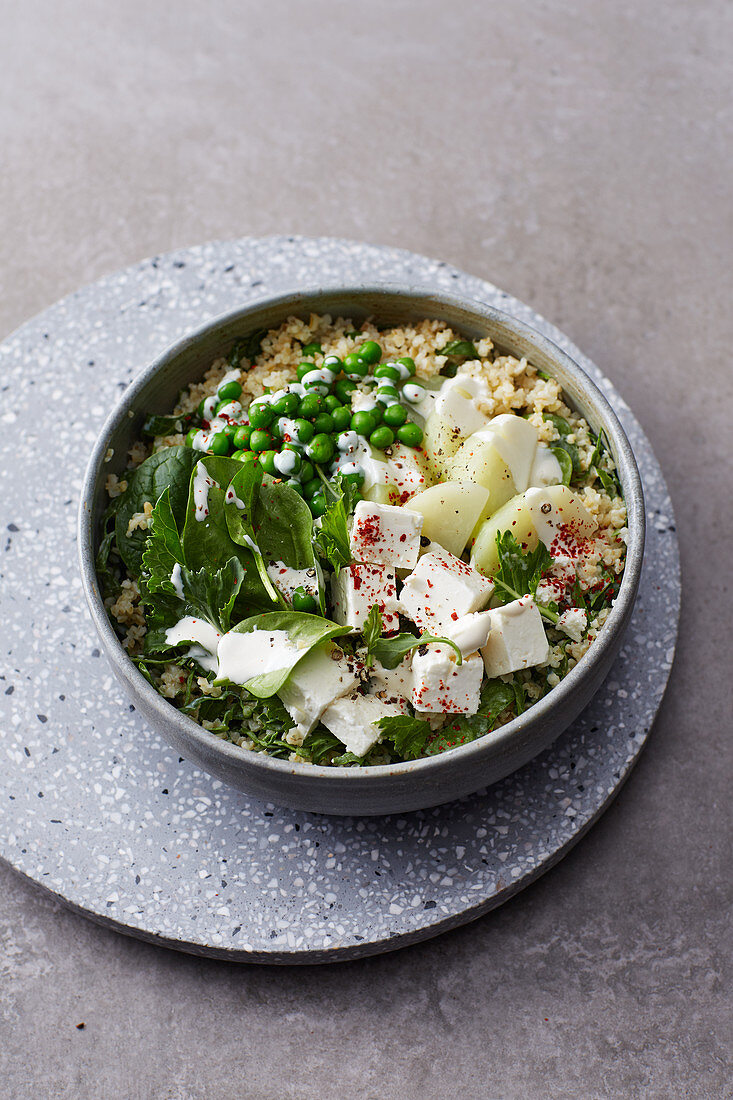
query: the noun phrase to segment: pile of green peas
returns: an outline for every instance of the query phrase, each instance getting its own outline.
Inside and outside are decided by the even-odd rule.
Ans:
[[[411,380],[415,374],[414,360],[407,356],[382,364],[382,348],[376,341],[368,340],[342,358],[326,354],[319,369],[312,357],[323,352],[319,344],[304,345],[296,380],[274,394],[266,394],[252,401],[245,412],[239,401],[243,388],[237,380],[225,380],[211,397],[203,399],[197,411],[203,427],[190,429],[185,445],[216,455],[229,456],[243,462],[255,462],[271,476],[282,478],[306,500],[314,517],[322,515],[328,506],[317,467],[338,468],[339,453],[338,438],[346,431],[354,432],[378,450],[385,450],[397,441],[409,447],[419,447],[424,436],[421,427],[408,419],[408,411],[401,399],[417,405],[425,391]],[[362,409],[352,413],[351,400],[358,383],[375,386]],[[358,489],[364,481],[364,474],[357,469],[344,475]]]

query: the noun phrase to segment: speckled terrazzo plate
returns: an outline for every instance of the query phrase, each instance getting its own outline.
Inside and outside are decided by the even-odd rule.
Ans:
[[[630,771],[647,737],[663,693],[673,657],[679,607],[679,564],[670,500],[651,448],[633,416],[605,378],[565,337],[526,307],[485,282],[411,253],[330,239],[266,238],[212,244],[155,258],[89,286],[47,310],[0,345],[1,444],[4,479],[0,523],[4,535],[0,595],[0,855],[12,866],[88,916],[136,936],[188,951],[256,962],[323,962],[390,950],[459,925],[502,903],[558,860],[602,812]],[[320,280],[402,280],[483,300],[524,320],[554,340],[592,376],[612,402],[634,447],[645,488],[648,518],[646,562],[632,623],[608,680],[582,717],[542,756],[489,790],[437,809],[384,818],[331,818],[279,809],[249,799],[183,762],[137,717],[102,658],[81,597],[74,542],[76,503],[85,461],[106,414],[132,377],[168,344],[219,312]],[[53,424],[54,447],[46,446],[40,434]],[[663,593],[654,581],[665,575]]]

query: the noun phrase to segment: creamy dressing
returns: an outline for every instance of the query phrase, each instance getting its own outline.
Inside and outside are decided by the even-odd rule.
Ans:
[[[184,595],[182,583],[181,571],[181,567],[180,563],[176,562],[169,579],[175,590],[179,598],[183,599]]]
[[[225,493],[225,502],[234,504],[238,509],[243,511],[246,510],[246,505],[238,496],[233,488],[230,484]]]
[[[274,464],[278,472],[286,476],[293,475],[296,467],[299,463],[299,459],[295,452],[289,450],[285,450],[275,454]]]
[[[282,561],[275,561],[268,564],[266,568],[267,573],[277,589],[286,597],[291,597],[296,588],[302,587],[310,594],[317,597],[318,593],[318,588],[316,572],[314,568],[297,569],[289,567]]]
[[[248,633],[228,632],[219,640],[218,653],[219,664],[218,679],[242,685],[256,676],[288,667],[296,661],[302,651],[290,640],[287,631],[277,630],[268,632],[255,630]]]
[[[209,514],[208,501],[208,496],[210,488],[219,488],[218,484],[208,473],[203,463],[199,461],[196,466],[193,483],[193,498],[195,506],[195,519],[200,522],[205,520]]]
[[[222,636],[219,631],[204,619],[187,616],[166,630],[166,640],[170,646],[179,645],[183,642],[190,642],[194,643],[189,649],[186,656],[195,660],[207,671],[218,672],[218,664],[216,655],[219,642]]]

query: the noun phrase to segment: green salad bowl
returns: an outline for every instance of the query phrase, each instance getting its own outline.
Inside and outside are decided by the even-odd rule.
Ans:
[[[307,289],[271,298],[211,320],[167,350],[134,380],[105,424],[92,453],[85,476],[80,503],[78,539],[83,588],[96,629],[113,670],[144,720],[189,762],[254,798],[299,810],[341,815],[378,815],[430,807],[465,796],[502,779],[549,747],[582,711],[600,687],[616,657],[632,613],[641,574],[645,534],[643,491],[633,451],[614,411],[597,386],[571,358],[540,333],[503,312],[479,302],[397,285],[362,286]],[[108,474],[122,475],[128,449],[140,436],[142,423],[149,415],[170,413],[182,388],[201,378],[214,359],[229,352],[235,340],[257,329],[275,327],[292,315],[306,317],[314,312],[394,324],[436,318],[470,338],[490,337],[499,350],[527,359],[561,383],[566,401],[584,417],[595,432],[604,431],[615,461],[628,512],[627,558],[619,593],[608,619],[590,649],[556,687],[518,717],[481,739],[436,756],[398,764],[357,768],[337,768],[294,763],[247,750],[217,738],[166,701],[135,667],[114,631],[103,603],[95,568],[103,512],[107,503],[105,484]]]

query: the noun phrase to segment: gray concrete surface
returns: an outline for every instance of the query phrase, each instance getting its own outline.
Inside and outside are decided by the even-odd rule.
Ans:
[[[393,244],[439,256],[501,285],[555,321],[614,379],[650,434],[675,499],[683,556],[685,595],[680,645],[672,683],[649,748],[617,803],[570,857],[526,893],[472,926],[399,954],[327,969],[262,970],[182,957],[117,936],[57,907],[0,867],[0,1095],[11,1097],[146,1098],[466,1098],[731,1097],[731,892],[730,441],[733,320],[730,299],[733,9],[724,0],[483,2],[255,3],[45,2],[3,3],[0,43],[0,334],[75,287],[146,255],[206,239],[273,232],[329,233]]]

